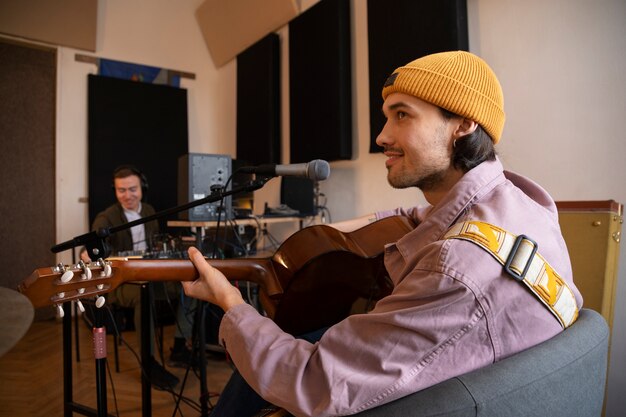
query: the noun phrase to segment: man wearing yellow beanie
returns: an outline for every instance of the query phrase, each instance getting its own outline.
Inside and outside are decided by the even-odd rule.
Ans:
[[[183,283],[187,294],[221,306],[226,311],[220,327],[220,338],[238,369],[221,396],[212,416],[250,416],[270,402],[297,416],[328,416],[353,414],[379,406],[448,379],[488,365],[549,339],[574,322],[583,300],[573,283],[570,262],[558,223],[556,207],[549,195],[531,180],[504,170],[493,147],[501,138],[505,118],[502,91],[495,74],[482,59],[468,52],[456,51],[427,55],[393,71],[383,87],[383,112],[387,120],[376,142],[384,149],[389,183],[396,188],[418,187],[431,205],[380,212],[336,227],[343,230],[368,223],[369,219],[381,220],[367,227],[386,224],[383,218],[395,215],[414,226],[392,241],[384,241],[384,266],[394,288],[366,314],[354,314],[329,327],[317,342],[296,339],[248,305],[220,271],[210,266],[196,249],[190,249],[190,257],[200,274],[199,280]],[[342,267],[335,286],[328,293],[343,291],[341,283],[351,268]],[[289,282],[284,283],[285,297],[289,294]],[[275,268],[283,268],[288,262],[282,261]]]
[[[475,121],[481,125],[496,145],[500,139],[505,121],[504,105],[502,89],[494,73],[482,59],[475,55],[462,51],[454,51],[435,54],[426,56],[413,61],[393,72],[384,85],[382,95],[385,100],[389,94],[396,92],[408,94],[445,109],[451,112]]]
[[[434,193],[440,196],[445,195],[453,184],[468,171],[483,161],[495,159],[494,145],[500,140],[505,119],[502,89],[494,73],[484,61],[477,56],[463,51],[452,51],[425,56],[395,70],[388,78],[383,87],[382,96],[385,101],[383,110],[388,120],[376,142],[385,149],[390,185],[399,188],[415,186],[421,189],[430,203],[434,205],[437,201]],[[433,117],[437,130],[433,132],[422,130],[433,127],[420,122],[428,115]],[[416,134],[426,136],[403,149],[401,143]],[[397,128],[417,130],[397,135]],[[437,147],[436,140],[443,141],[443,147]],[[443,189],[438,187],[438,182],[444,180]],[[424,152],[439,153],[425,156]],[[407,158],[401,158],[406,150]],[[447,163],[451,156],[452,164]]]

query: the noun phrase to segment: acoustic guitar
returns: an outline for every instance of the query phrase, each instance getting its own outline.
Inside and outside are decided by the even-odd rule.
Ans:
[[[297,335],[335,324],[348,316],[355,301],[362,299],[375,301],[391,293],[392,286],[383,264],[384,245],[396,241],[415,227],[410,220],[399,215],[377,221],[347,234],[327,225],[310,226],[295,233],[284,242],[271,258],[208,259],[209,263],[221,271],[232,281],[248,281],[258,284],[261,304],[265,311],[284,331]],[[67,266],[63,265],[37,269],[17,287],[30,300],[35,308],[93,297],[109,292],[125,282],[138,281],[189,281],[198,278],[197,271],[190,260],[164,259],[157,260],[120,258]]]

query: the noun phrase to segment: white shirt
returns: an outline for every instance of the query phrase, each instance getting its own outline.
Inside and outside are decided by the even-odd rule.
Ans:
[[[131,227],[131,232],[133,243],[133,251],[145,251],[147,248],[144,224]],[[141,214],[140,214],[142,206],[140,204],[137,211],[130,210],[124,209],[124,214],[128,221],[131,222],[137,220],[141,218]]]

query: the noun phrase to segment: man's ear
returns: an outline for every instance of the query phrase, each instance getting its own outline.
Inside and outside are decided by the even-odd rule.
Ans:
[[[463,137],[472,133],[477,129],[478,123],[470,119],[463,118],[460,123],[455,130],[454,133],[455,140],[459,138]]]

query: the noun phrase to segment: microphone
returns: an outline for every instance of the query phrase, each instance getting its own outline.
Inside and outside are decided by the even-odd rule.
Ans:
[[[321,181],[327,179],[330,174],[330,170],[329,163],[324,160],[317,159],[306,163],[280,165],[274,164],[266,164],[253,167],[243,167],[238,171],[245,173],[251,173],[272,176],[287,176],[308,178],[314,181]]]

